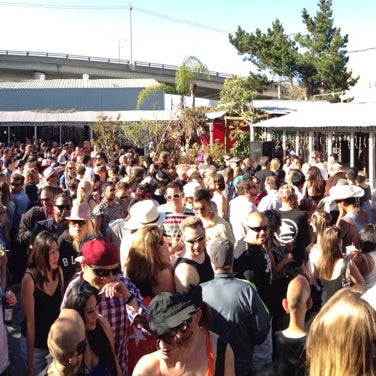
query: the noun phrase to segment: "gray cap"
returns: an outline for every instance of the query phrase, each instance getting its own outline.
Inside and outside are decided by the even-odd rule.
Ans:
[[[211,260],[212,264],[218,268],[224,270],[232,267],[233,263],[233,247],[230,241],[226,238],[220,237],[221,238],[216,238],[210,241],[207,245],[207,250]]]

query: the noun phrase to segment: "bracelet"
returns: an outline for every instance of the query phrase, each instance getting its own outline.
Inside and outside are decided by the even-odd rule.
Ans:
[[[132,293],[131,293],[128,298],[125,299],[125,303],[126,305],[130,303],[135,297],[136,296]]]

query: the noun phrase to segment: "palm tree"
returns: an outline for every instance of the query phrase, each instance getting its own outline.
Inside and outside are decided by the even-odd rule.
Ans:
[[[175,88],[165,84],[159,83],[146,88],[141,91],[138,97],[137,104],[137,109],[139,109],[142,104],[149,95],[161,91],[168,94],[180,94],[181,100],[180,108],[184,108],[184,96],[190,94],[192,98],[192,107],[195,107],[195,96],[196,86],[195,79],[201,74],[208,74],[209,72],[207,67],[197,58],[193,56],[188,56],[183,61],[176,72],[175,77]]]

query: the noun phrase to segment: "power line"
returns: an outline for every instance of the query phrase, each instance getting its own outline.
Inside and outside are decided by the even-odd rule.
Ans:
[[[363,52],[371,50],[375,50],[376,48],[376,47],[370,47],[368,48],[361,49],[350,51],[348,51],[348,53],[352,53]]]
[[[69,5],[47,4],[18,3],[8,2],[0,2],[0,5],[20,7],[43,8],[47,9],[80,10],[117,10],[122,9],[129,10],[132,5],[122,6],[113,6],[109,5],[103,6],[91,6]],[[207,30],[224,34],[228,34],[232,32],[230,31],[202,24],[189,20],[172,17],[164,14],[154,12],[144,9],[132,6],[132,10],[159,18],[167,20],[178,23],[183,23],[195,27]]]

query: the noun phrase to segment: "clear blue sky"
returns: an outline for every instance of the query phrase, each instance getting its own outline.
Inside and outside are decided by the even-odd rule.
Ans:
[[[301,18],[301,11],[305,6],[313,17],[317,9],[317,0],[231,0],[193,0],[186,2],[174,0],[132,0],[132,38],[130,34],[129,0],[17,0],[9,2],[0,1],[1,22],[0,27],[1,42],[0,49],[54,52],[118,58],[119,54],[122,59],[130,59],[130,43],[132,39],[133,60],[179,65],[186,56],[192,55],[198,57],[211,70],[244,75],[251,69],[250,63],[244,62],[228,41],[228,32],[234,32],[239,25],[247,31],[253,33],[257,27],[265,31],[277,17],[283,24],[287,33],[305,32]],[[341,27],[342,33],[349,34],[348,50],[362,49],[376,46],[376,29],[374,17],[376,13],[376,2],[372,0],[333,0],[333,14],[335,26]],[[357,65],[371,65],[369,59],[371,53],[349,54]]]

